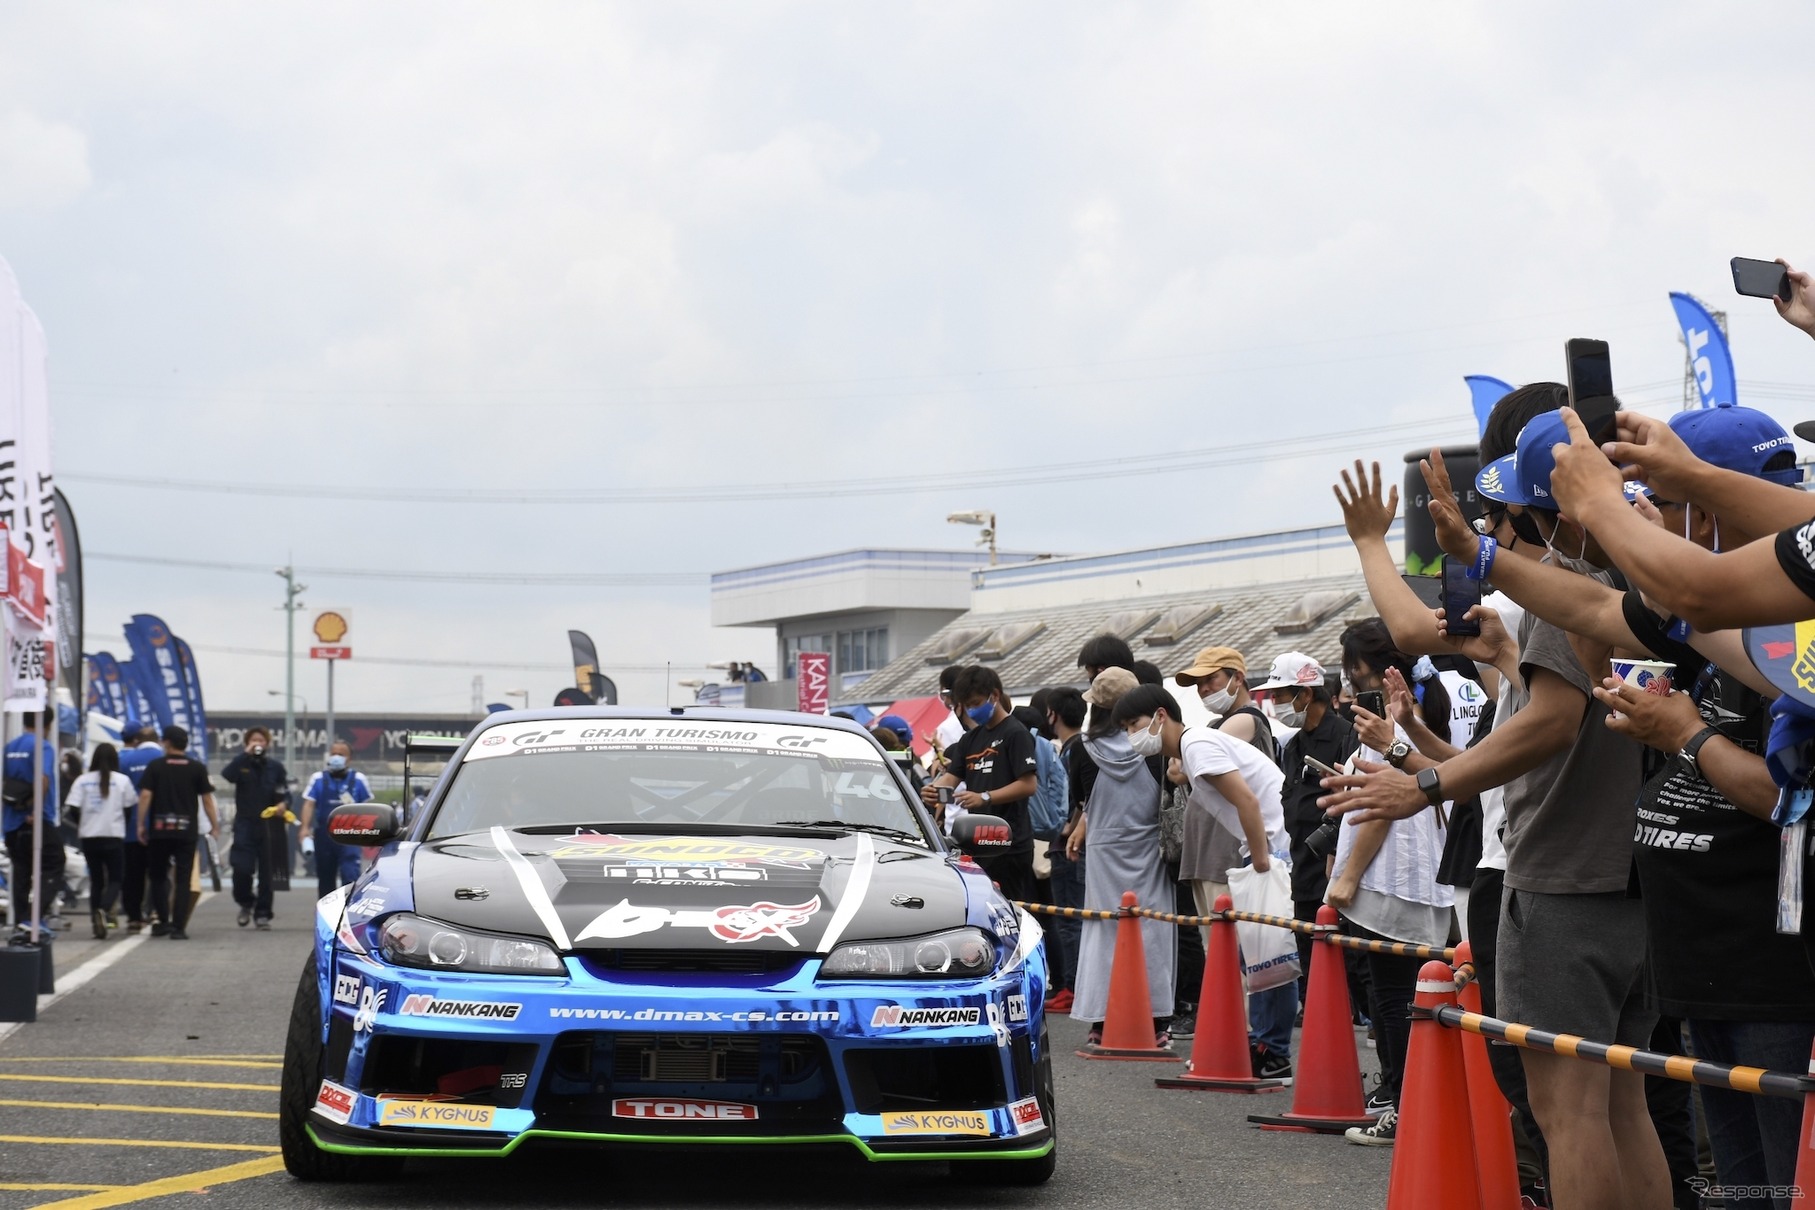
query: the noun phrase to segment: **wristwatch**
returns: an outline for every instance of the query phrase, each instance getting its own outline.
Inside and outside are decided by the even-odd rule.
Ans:
[[[1402,769],[1411,751],[1410,745],[1405,740],[1395,740],[1383,754],[1388,764],[1397,769]]]
[[[1430,767],[1419,771],[1416,776],[1417,787],[1432,807],[1440,806],[1444,799],[1438,767]]]
[[[1700,770],[1698,757],[1701,749],[1709,739],[1719,734],[1718,728],[1706,726],[1692,737],[1676,755],[1676,761],[1691,774],[1706,781]]]
[[[980,798],[982,805],[987,806],[991,805],[991,796],[990,792],[986,791],[981,793]]]

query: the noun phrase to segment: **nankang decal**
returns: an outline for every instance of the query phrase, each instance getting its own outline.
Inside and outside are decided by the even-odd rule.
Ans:
[[[601,913],[574,937],[576,942],[595,938],[621,939],[667,928],[705,928],[717,939],[732,944],[752,942],[768,937],[778,937],[794,948],[801,944],[791,930],[806,925],[822,905],[817,894],[806,902],[786,905],[763,901],[748,905],[728,905],[714,909],[678,910],[655,906],[637,906],[625,900]]]
[[[767,1010],[761,1009],[743,1010],[587,1008],[573,1007],[549,1007],[550,1018],[623,1022],[706,1023],[761,1024],[768,1023],[833,1023],[841,1019],[839,1010]]]
[[[523,1006],[518,1003],[442,1000],[426,994],[413,994],[405,997],[398,1008],[400,1015],[507,1020],[516,1020]]]
[[[982,1018],[981,1010],[975,1007],[961,1008],[907,1008],[897,1005],[880,1005],[874,1010],[871,1021],[872,1027],[938,1027],[978,1025]]]

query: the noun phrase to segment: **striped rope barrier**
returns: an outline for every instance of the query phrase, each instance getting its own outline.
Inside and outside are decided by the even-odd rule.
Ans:
[[[1474,962],[1466,962],[1454,967],[1454,986],[1459,991],[1479,978]]]
[[[1208,926],[1220,920],[1263,924],[1322,939],[1340,947],[1365,952],[1381,953],[1453,962],[1455,955],[1453,948],[1355,938],[1338,934],[1330,927],[1299,919],[1232,910],[1228,912],[1203,915],[1187,915],[1140,907],[1126,910],[1101,910],[1064,907],[1015,900],[1016,905],[1031,912],[1069,919],[1094,920],[1113,920],[1127,914],[1185,926]]]
[[[1121,918],[1124,913],[1120,910],[1103,910],[1076,908],[1019,901],[1012,901],[1019,907],[1033,913],[1053,916],[1066,919],[1099,920],[1115,920]]]
[[[1331,934],[1322,938],[1327,942],[1341,948],[1373,953],[1383,953],[1398,956],[1409,956],[1449,963],[1454,960],[1455,952],[1453,948],[1435,947],[1410,943],[1381,941]]]
[[[1450,1005],[1426,1010],[1413,1006],[1412,1015],[1429,1017],[1448,1028],[1457,1028],[1525,1048],[1603,1064],[1616,1069],[1747,1093],[1795,1099],[1815,1091],[1815,1077],[1771,1071],[1755,1067],[1723,1065],[1699,1059],[1589,1040],[1574,1035],[1554,1033],[1470,1012]]]

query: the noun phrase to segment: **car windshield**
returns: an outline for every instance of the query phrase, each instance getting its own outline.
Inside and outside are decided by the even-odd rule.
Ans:
[[[485,731],[463,757],[427,832],[430,839],[490,828],[585,828],[630,825],[680,830],[768,826],[815,826],[898,831],[925,845],[925,834],[881,752],[863,737],[825,727],[667,719],[596,719],[504,723]]]

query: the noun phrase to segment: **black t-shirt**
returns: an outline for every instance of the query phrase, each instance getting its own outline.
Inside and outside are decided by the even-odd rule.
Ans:
[[[1815,520],[1779,531],[1775,543],[1775,552],[1781,567],[1792,583],[1811,599],[1815,599]]]
[[[1304,758],[1309,755],[1332,767],[1339,767],[1355,753],[1361,744],[1354,725],[1330,707],[1316,728],[1299,730],[1286,742],[1280,762],[1284,778],[1281,795],[1292,863],[1292,893],[1295,901],[1321,901],[1328,886],[1324,860],[1305,847],[1304,840],[1322,824],[1323,813],[1316,800],[1325,793],[1320,783],[1321,775],[1307,769]]]
[[[977,793],[999,790],[1036,771],[1037,759],[1032,735],[1024,725],[1008,715],[995,725],[974,727],[946,750],[947,770],[961,780],[967,790]],[[1027,799],[1014,802],[993,802],[980,809],[981,813],[997,815],[1011,826],[1014,844],[1003,856],[1013,857],[1032,854],[1033,829]]]
[[[1639,797],[1634,852],[1644,893],[1652,986],[1663,1014],[1687,1018],[1751,1020],[1815,1020],[1815,975],[1804,955],[1804,939],[1776,932],[1780,829],[1737,808],[1710,784],[1668,755],[1647,749],[1647,775]],[[1676,664],[1675,688],[1698,693],[1702,718],[1746,751],[1761,755],[1770,724],[1767,701],[1734,678],[1723,676],[1703,655],[1668,634],[1669,620],[1647,609],[1636,592],[1624,598],[1625,621],[1653,655]]]
[[[205,765],[184,755],[164,755],[147,765],[140,783],[141,792],[149,790],[152,795],[148,816],[148,835],[151,840],[182,838],[195,835],[201,798],[214,790]]]
[[[1068,791],[1072,801],[1067,808],[1082,808],[1088,801],[1100,771],[1093,758],[1088,754],[1081,732],[1067,740],[1061,751],[1068,775]]]

